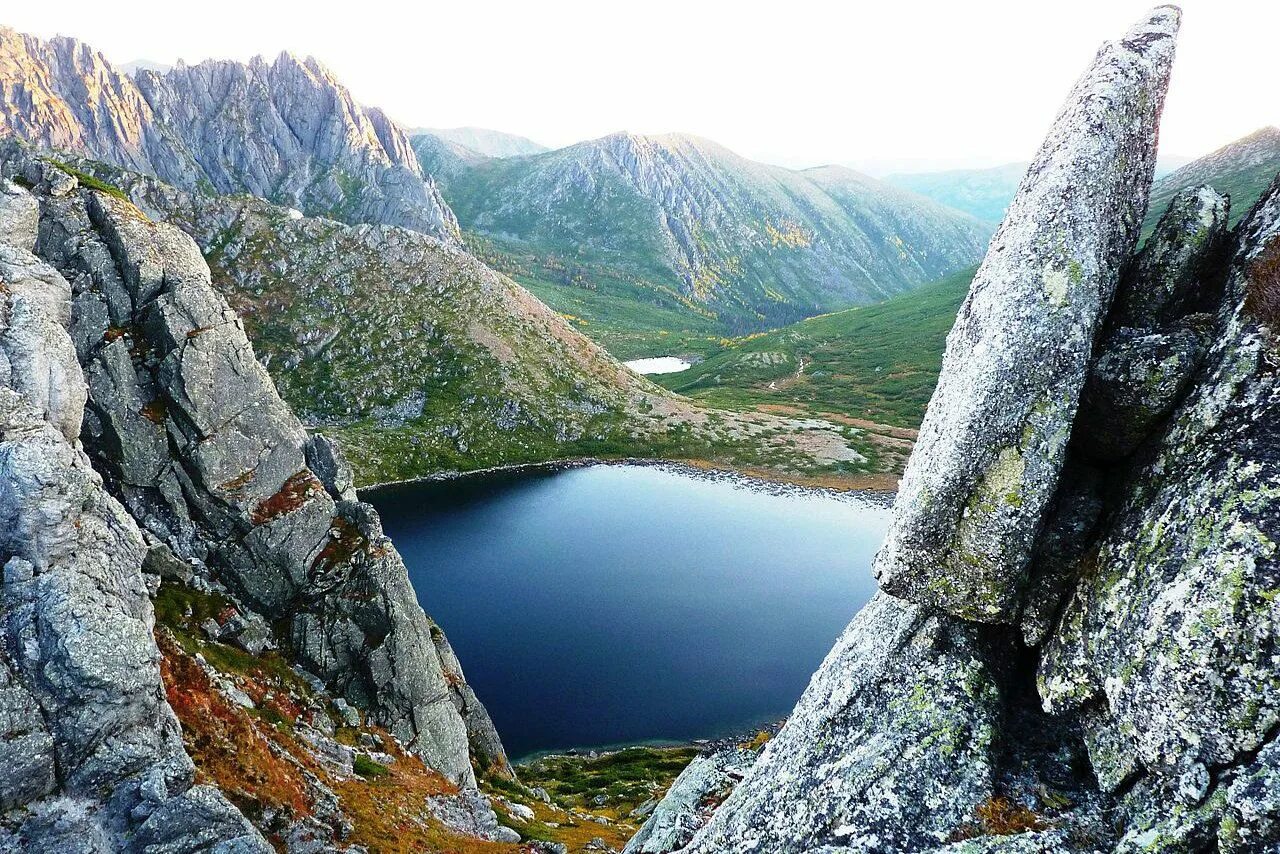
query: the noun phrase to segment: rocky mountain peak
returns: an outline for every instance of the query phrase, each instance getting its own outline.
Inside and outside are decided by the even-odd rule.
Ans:
[[[1104,46],[1067,101],[1031,166],[976,276],[948,340],[941,379],[931,401],[896,501],[894,523],[876,560],[877,575],[885,591],[971,619],[1007,621],[1015,618],[1031,550],[1058,481],[1095,337],[1104,320],[1125,258],[1132,254],[1146,210],[1155,162],[1157,125],[1169,79],[1180,12],[1161,6],[1120,40]]]
[[[187,190],[254,194],[313,213],[344,221],[401,225],[455,244],[460,237],[456,219],[418,163],[405,133],[381,112],[364,108],[319,60],[282,53],[273,60],[257,57],[247,63],[216,59],[159,71],[140,70],[133,78],[115,69],[101,54],[74,39],[62,38],[47,42],[8,30],[0,33],[0,135],[12,135],[42,147],[71,152],[152,175]]]

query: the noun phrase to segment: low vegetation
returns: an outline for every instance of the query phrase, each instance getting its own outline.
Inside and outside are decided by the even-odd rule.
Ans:
[[[975,271],[971,268],[879,304],[814,317],[774,331],[733,339],[687,371],[654,378],[665,387],[713,406],[728,408],[790,407],[807,415],[834,415],[890,426],[916,428],[937,380],[946,338]]]
[[[625,813],[660,795],[699,752],[695,747],[656,748],[652,747],[632,747],[610,752],[583,754],[558,754],[537,759],[517,767],[517,776],[527,785],[545,788],[555,802],[574,807],[607,807],[619,813]]]

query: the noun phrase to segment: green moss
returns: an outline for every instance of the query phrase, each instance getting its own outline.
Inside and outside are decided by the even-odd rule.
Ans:
[[[390,772],[386,766],[373,760],[364,754],[358,753],[354,757],[353,769],[356,774],[366,779],[374,779],[387,776]]]
[[[128,202],[128,196],[122,189],[99,179],[58,160],[50,159],[48,162],[75,178],[83,187],[110,195]]]
[[[633,808],[653,796],[656,791],[664,790],[698,753],[697,749],[686,747],[666,748],[634,747],[592,757],[583,755],[554,755],[530,761],[517,767],[517,776],[527,786],[535,786],[545,788],[557,802],[570,806],[586,806],[600,795],[604,795],[610,805],[622,809]]]

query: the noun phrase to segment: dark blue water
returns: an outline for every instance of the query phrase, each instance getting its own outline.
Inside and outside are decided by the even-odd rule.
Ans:
[[[512,474],[385,488],[363,496],[379,509],[386,530],[403,554],[421,603],[447,632],[470,682],[489,710],[512,757],[550,749],[712,737],[785,717],[844,625],[875,590],[868,566],[887,523],[887,510],[869,501],[820,493],[761,489],[739,480],[712,479],[679,469],[604,465],[564,471]]]

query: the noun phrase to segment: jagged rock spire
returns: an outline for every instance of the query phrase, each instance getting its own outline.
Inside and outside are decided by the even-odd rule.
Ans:
[[[1104,45],[1067,100],[1030,168],[977,274],[948,339],[942,372],[899,492],[890,531],[874,566],[885,591],[969,619],[1005,623],[1015,618],[1034,540],[1056,489],[1081,390],[1088,372],[1094,338],[1103,322],[1125,260],[1132,253],[1147,206],[1157,147],[1157,126],[1169,78],[1181,12],[1173,6],[1155,8],[1120,40]]]

